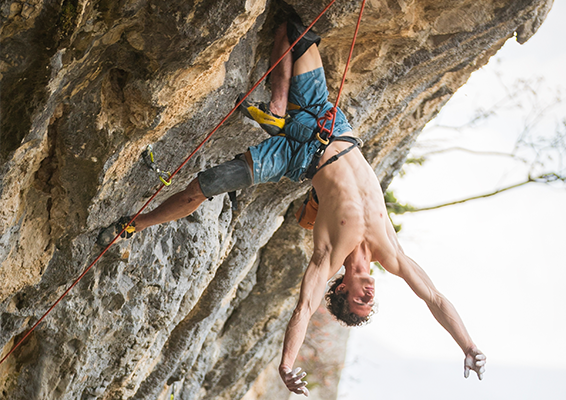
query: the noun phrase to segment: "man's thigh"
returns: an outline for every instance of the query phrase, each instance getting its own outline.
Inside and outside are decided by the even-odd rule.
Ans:
[[[323,65],[319,51],[317,45],[312,45],[301,57],[294,62],[293,67],[293,76],[298,75],[323,67]]]
[[[324,105],[325,108],[330,108],[331,106],[326,107],[326,105],[329,93],[323,68],[317,68],[317,69],[298,75],[292,77],[289,92],[288,101],[291,105],[289,110],[291,117],[295,116],[293,105],[303,108],[307,108],[311,106],[320,106]],[[316,112],[318,110],[311,110]]]
[[[281,136],[273,136],[257,145],[249,148],[249,153],[251,157],[253,164],[252,168],[253,172],[253,183],[256,184],[268,182],[278,182],[286,173],[293,154],[291,147],[286,138]]]

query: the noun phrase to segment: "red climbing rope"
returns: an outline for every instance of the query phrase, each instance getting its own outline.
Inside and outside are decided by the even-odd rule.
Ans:
[[[197,151],[201,149],[204,145],[235,111],[243,102],[259,85],[283,59],[301,39],[326,12],[336,0],[332,0],[317,17],[312,22],[307,28],[290,46],[281,56],[256,83],[246,94],[203,140],[190,154],[170,176],[167,182],[170,183],[172,179],[194,155]],[[35,329],[46,317],[62,300],[79,282],[91,269],[117,240],[120,236],[135,220],[158,194],[160,193],[163,188],[168,185],[162,184],[157,190],[133,217],[130,221],[116,236],[108,245],[72,284],[29,330],[0,361],[0,365],[14,352]]]
[[[342,79],[335,103],[334,107],[335,109],[338,105],[345,81],[347,72],[349,68],[350,62],[352,57],[355,44],[361,22],[362,16],[366,2],[366,0],[363,0],[361,7],[354,34],[347,61]]]
[[[320,134],[319,139],[322,142],[328,140],[332,134],[335,125],[336,115],[338,105],[341,95],[352,56],[361,21],[366,1],[367,0],[363,0],[357,22],[350,49],[349,54],[342,78],[341,85],[340,85],[336,100],[333,108],[329,109],[325,114],[325,115],[317,120],[317,125],[319,129]],[[331,119],[332,121],[331,128],[329,129],[325,128],[326,122]],[[325,133],[329,133],[326,137]],[[322,136],[322,141],[320,136]]]

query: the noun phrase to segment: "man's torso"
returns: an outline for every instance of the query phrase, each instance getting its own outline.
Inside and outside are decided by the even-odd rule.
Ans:
[[[371,249],[372,261],[382,259],[393,252],[392,246],[388,236],[388,227],[389,221],[382,191],[379,182],[372,169],[358,149],[354,149],[335,162],[320,170],[312,180],[319,199],[319,208],[314,231],[315,246],[328,246],[332,249],[331,264],[331,276],[338,270],[347,256],[359,245],[364,243]],[[335,141],[328,147],[319,164],[323,165],[326,160],[351,145],[350,143]]]

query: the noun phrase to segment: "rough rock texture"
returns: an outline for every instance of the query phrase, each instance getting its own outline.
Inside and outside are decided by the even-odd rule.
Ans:
[[[154,142],[159,163],[174,169],[231,108],[238,93],[248,88],[266,69],[274,28],[290,6],[309,22],[327,1],[203,0],[19,0],[0,3],[0,182],[0,348],[3,355],[101,251],[93,244],[100,229],[121,216],[136,212],[160,184],[139,157],[146,145]],[[263,368],[279,353],[285,324],[294,304],[302,274],[310,255],[308,234],[293,223],[291,203],[307,190],[307,185],[284,181],[243,190],[239,195],[240,209],[233,213],[226,196],[218,196],[189,218],[149,229],[130,242],[113,248],[11,357],[0,366],[0,397],[12,399],[166,399],[172,391],[181,399],[236,399],[242,397]],[[552,0],[369,0],[341,106],[366,144],[363,151],[385,187],[402,163],[417,134],[476,69],[482,66],[515,32],[520,43],[526,41],[540,25],[551,6]],[[154,202],[182,189],[199,170],[225,161],[266,137],[255,125],[235,114]],[[331,93],[335,93],[348,50],[360,1],[339,0],[316,27],[324,39],[321,50],[327,70]],[[263,85],[253,94],[256,99],[268,97],[268,86]]]

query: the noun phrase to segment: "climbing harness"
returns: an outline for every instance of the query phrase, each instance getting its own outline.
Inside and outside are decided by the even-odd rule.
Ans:
[[[131,219],[129,223],[122,229],[106,247],[95,259],[63,293],[55,302],[22,337],[0,361],[0,365],[24,342],[35,329],[47,316],[92,268],[135,220],[167,185],[163,181],[162,184]],[[262,82],[294,47],[335,2],[337,0],[331,0],[330,2],[303,32],[253,86],[235,105],[232,109],[201,142],[178,167],[169,177],[170,178],[166,181],[170,183],[172,179],[204,145],[238,108],[243,102]],[[330,131],[330,136],[334,127],[336,109],[342,90],[346,74],[352,55],[354,45],[366,0],[363,0],[350,52],[334,108],[334,115],[332,125]]]
[[[343,74],[341,83],[334,106],[330,109],[321,117],[306,109],[296,106],[294,109],[298,108],[312,115],[317,121],[317,126],[313,134],[314,138],[311,140],[318,140],[320,144],[302,178],[305,179],[312,179],[317,172],[335,161],[355,148],[363,146],[363,142],[358,138],[350,136],[332,136],[335,124],[337,109],[345,81],[346,76],[352,56],[366,0],[363,0],[345,69]],[[313,230],[318,210],[318,198],[314,189],[312,187],[300,208],[296,212],[295,216],[300,226],[306,229]],[[339,141],[351,142],[353,144],[350,146],[328,159],[324,164],[319,167],[318,165],[328,146],[334,141]],[[327,121],[332,121],[330,129],[326,128]],[[317,104],[313,106],[321,106]]]
[[[332,137],[324,139],[319,139],[319,134],[317,131],[316,138],[322,143],[315,152],[311,161],[307,169],[303,175],[303,179],[312,179],[316,173],[323,168],[336,161],[341,157],[357,147],[362,148],[363,144],[362,140],[358,138],[350,136],[344,136]],[[330,143],[336,141],[344,141],[353,144],[337,154],[328,159],[322,166],[318,167],[319,162]]]
[[[164,171],[159,168],[155,161],[153,150],[153,147],[150,143],[142,153],[142,157],[147,166],[151,169],[156,172],[160,181],[166,186],[169,186],[171,183],[170,179],[172,174],[168,171]]]

